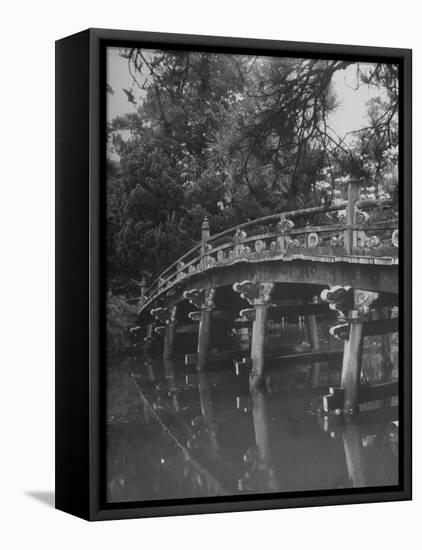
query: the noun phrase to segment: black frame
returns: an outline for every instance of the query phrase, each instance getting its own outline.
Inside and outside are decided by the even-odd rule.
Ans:
[[[97,520],[328,505],[405,500],[412,499],[411,348],[411,125],[412,51],[404,49],[307,43],[98,29],[90,29],[56,42],[56,508],[89,520]],[[400,425],[399,486],[393,487],[331,490],[294,493],[217,497],[117,504],[105,503],[105,432],[103,422],[105,407],[105,313],[104,286],[105,193],[101,191],[105,167],[105,50],[107,46],[126,46],[135,44],[147,48],[190,49],[316,58],[347,59],[396,63],[400,66],[399,156],[400,210],[399,222],[401,239],[399,271],[400,289],[400,396],[399,403]]]

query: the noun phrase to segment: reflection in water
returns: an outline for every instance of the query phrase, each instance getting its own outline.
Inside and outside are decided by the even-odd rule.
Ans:
[[[129,358],[108,367],[107,450],[108,500],[115,502],[239,494],[396,485],[398,480],[398,444],[397,399],[367,405],[357,417],[325,416],[320,412],[320,401],[330,386],[339,384],[341,357],[324,361],[297,360],[292,364],[279,360],[268,369],[265,389],[249,394],[248,367],[236,372],[231,362],[221,363],[197,374],[195,366],[184,366],[183,361],[144,356],[137,359]],[[363,362],[363,379],[370,381],[391,379],[397,376],[397,346],[389,344],[388,350],[380,338],[367,338]],[[388,365],[384,360],[388,352]]]

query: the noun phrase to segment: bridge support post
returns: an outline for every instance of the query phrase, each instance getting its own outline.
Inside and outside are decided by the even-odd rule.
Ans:
[[[210,344],[211,323],[211,319],[212,309],[202,309],[201,316],[199,324],[198,339],[198,344],[197,349],[198,355],[197,366],[198,370],[202,370],[206,365],[208,360],[208,356]]]
[[[268,306],[264,304],[255,304],[255,320],[253,321],[252,334],[251,350],[252,370],[250,376],[250,382],[252,387],[259,386],[263,380],[264,376],[265,360],[266,329],[268,313]]]
[[[252,281],[244,281],[239,283],[235,283],[233,286],[234,291],[240,293],[242,298],[255,307],[255,316],[252,328],[251,354],[252,368],[250,375],[250,388],[253,390],[263,385],[264,381],[265,360],[266,329],[268,314],[268,308],[272,291],[274,286],[272,282],[253,283]]]
[[[379,293],[361,290],[354,290],[350,287],[345,287],[337,286],[327,290],[322,291],[321,296],[322,300],[330,303],[330,308],[336,310],[340,319],[344,322],[344,327],[350,326],[344,341],[344,346],[341,381],[341,386],[344,396],[343,409],[345,413],[355,413],[359,412],[359,395],[362,360],[363,338],[363,323],[367,318],[371,310],[372,303],[378,299]],[[334,334],[337,327],[333,327],[330,332]]]
[[[163,358],[168,359],[172,357],[174,352],[175,330],[175,323],[169,323],[165,328],[163,348]]]
[[[184,292],[184,297],[189,300],[189,302],[197,307],[200,311],[190,312],[189,317],[194,320],[199,322],[198,336],[197,353],[197,369],[200,370],[204,369],[207,364],[210,345],[212,318],[212,313],[215,307],[214,301],[216,290],[211,288],[203,290],[195,289]]]
[[[319,340],[319,336],[317,322],[315,315],[306,315],[306,327],[308,335],[309,341],[313,350],[316,351],[320,349]]]
[[[177,311],[177,306],[173,306],[169,308],[164,308],[160,307],[151,310],[151,315],[159,321],[164,323],[164,326],[160,328],[160,334],[164,333],[163,352],[163,358],[168,359],[173,356],[174,350],[175,334]]]

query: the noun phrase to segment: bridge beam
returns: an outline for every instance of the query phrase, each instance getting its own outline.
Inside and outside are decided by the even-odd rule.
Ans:
[[[255,316],[252,327],[251,355],[252,367],[250,375],[250,389],[254,390],[264,384],[266,331],[268,315],[268,309],[270,305],[271,294],[274,287],[274,282],[268,282],[254,283],[251,281],[242,281],[233,285],[234,291],[240,293],[241,297],[248,301],[248,303],[254,306],[255,312]]]

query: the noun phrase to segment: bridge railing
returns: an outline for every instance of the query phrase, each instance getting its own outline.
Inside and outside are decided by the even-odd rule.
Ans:
[[[162,293],[166,292],[185,279],[206,270],[242,261],[262,261],[280,256],[330,255],[335,256],[397,256],[398,248],[398,213],[394,210],[392,200],[358,200],[358,195],[349,184],[348,200],[328,206],[321,206],[275,214],[244,223],[214,235],[210,236],[208,221],[204,221],[202,232],[202,240],[170,266],[148,287],[139,301],[140,312],[151,305]]]

